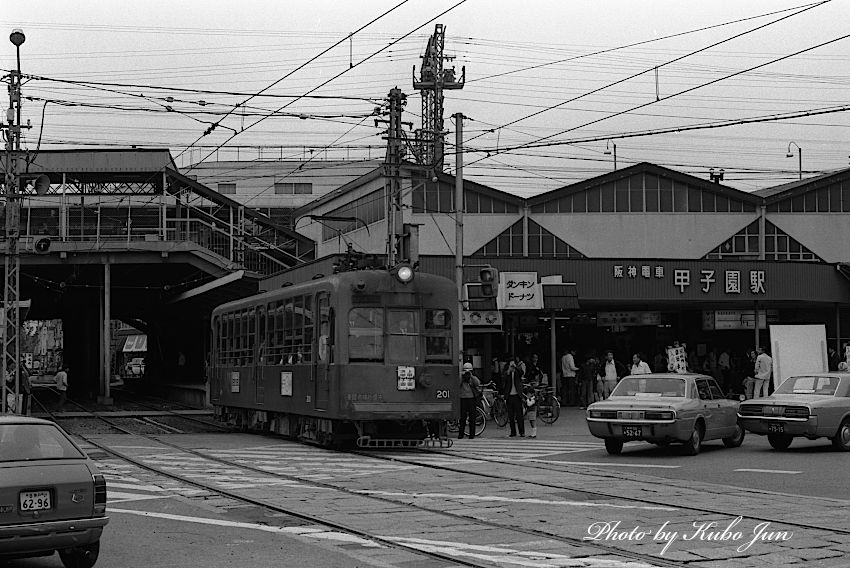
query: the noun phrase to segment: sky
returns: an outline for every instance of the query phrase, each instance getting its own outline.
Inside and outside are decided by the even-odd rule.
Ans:
[[[9,3],[0,18],[0,29],[23,28],[27,41],[20,47],[24,121],[32,122],[21,143],[27,149],[144,147],[169,148],[178,166],[220,159],[379,159],[385,155],[384,124],[375,122],[375,113],[395,86],[408,96],[403,120],[421,128],[421,96],[413,87],[428,39],[438,23],[445,27],[445,67],[466,68],[464,89],[445,91],[446,171],[453,174],[456,126],[451,116],[463,113],[463,177],[525,197],[604,174],[616,168],[647,161],[706,179],[711,169],[724,172],[724,184],[749,192],[850,166],[850,18],[850,0],[808,4],[785,0],[715,0],[711,2],[596,0],[436,0],[344,1],[312,0],[172,1],[146,0],[142,2],[35,0]],[[0,49],[0,67],[4,76],[16,66],[14,46],[7,40]]]

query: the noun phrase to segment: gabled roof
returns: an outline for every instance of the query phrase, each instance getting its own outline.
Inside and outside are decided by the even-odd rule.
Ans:
[[[293,218],[303,215],[319,206],[341,197],[350,191],[383,176],[385,167],[382,165],[359,177],[307,204],[294,210]],[[522,207],[525,200],[521,197],[477,183],[464,178],[464,190],[469,190]],[[455,176],[441,172],[435,172],[439,181],[453,185],[455,181]],[[413,174],[423,167],[411,163],[403,163],[401,169]]]
[[[774,202],[790,196],[802,193],[828,185],[836,181],[850,177],[850,168],[845,168],[809,178],[755,191],[754,194],[762,198],[767,202]]]
[[[633,176],[638,173],[648,173],[673,179],[673,180],[706,190],[722,194],[746,202],[757,203],[761,201],[757,196],[737,189],[646,162],[642,162],[632,166],[578,182],[537,195],[528,199],[528,206],[530,207],[569,195],[587,190],[608,183]]]

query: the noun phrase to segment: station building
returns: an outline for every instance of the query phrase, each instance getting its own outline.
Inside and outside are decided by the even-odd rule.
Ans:
[[[768,345],[767,325],[774,323],[825,323],[830,344],[837,347],[850,338],[850,271],[844,265],[850,262],[850,168],[756,192],[748,193],[649,163],[642,163],[525,199],[470,181],[463,181],[463,264],[470,300],[464,313],[464,353],[486,380],[491,356],[538,354],[547,371],[554,374],[560,355],[568,348],[576,348],[580,360],[588,351],[614,350],[616,358],[626,363],[639,351],[652,367],[654,356],[675,341],[685,342],[700,359],[712,351],[728,350],[737,356],[759,344]],[[267,279],[261,286],[264,290],[330,273],[350,244],[356,251],[378,255],[386,254],[388,180],[379,167],[295,211],[299,232],[316,242],[315,261]],[[435,180],[409,164],[401,168],[399,196],[403,223],[419,226],[419,270],[455,278],[455,178],[438,172]],[[475,299],[478,266],[491,265],[501,271],[500,301]]]

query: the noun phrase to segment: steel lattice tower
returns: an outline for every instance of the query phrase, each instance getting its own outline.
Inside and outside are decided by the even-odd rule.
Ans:
[[[418,80],[415,75],[415,65],[413,71],[413,87],[421,92],[422,106],[422,128],[415,131],[417,163],[435,171],[444,171],[444,125],[443,114],[444,90],[463,88],[465,80],[465,67],[463,67],[460,79],[456,79],[454,68],[444,69],[443,63],[454,58],[443,55],[445,32],[443,24],[436,24],[434,33],[429,39],[423,59]]]

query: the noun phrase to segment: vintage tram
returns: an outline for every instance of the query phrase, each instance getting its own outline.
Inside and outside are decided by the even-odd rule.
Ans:
[[[455,284],[440,276],[415,272],[404,264],[393,269],[358,270],[338,273],[224,304],[215,309],[211,318],[213,340],[210,367],[210,395],[218,418],[247,429],[276,433],[323,445],[356,445],[362,447],[400,447],[447,442],[444,421],[457,416],[459,376],[457,349],[458,317]]]

